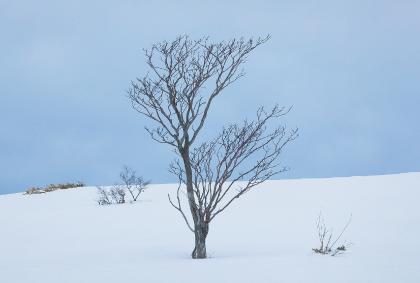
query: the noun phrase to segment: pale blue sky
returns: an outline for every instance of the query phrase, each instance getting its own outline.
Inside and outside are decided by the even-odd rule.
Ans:
[[[225,90],[212,107],[201,140],[214,137],[224,125],[253,117],[260,104],[269,107],[275,103],[294,109],[280,121],[291,127],[299,127],[299,138],[285,147],[279,161],[292,169],[275,178],[308,178],[387,174],[420,171],[420,114],[420,1],[227,1],[78,1],[18,1],[0,1],[0,193],[21,192],[33,186],[44,186],[51,183],[85,181],[87,185],[109,185],[117,181],[123,164],[131,166],[147,179],[152,179],[154,183],[168,183],[177,181],[166,169],[175,156],[169,147],[153,142],[143,126],[154,127],[154,123],[131,108],[130,100],[125,95],[131,81],[148,73],[143,50],[164,39],[170,41],[179,35],[187,34],[194,39],[209,35],[211,42],[243,37],[273,36],[268,42],[251,53],[245,68],[247,75]]]

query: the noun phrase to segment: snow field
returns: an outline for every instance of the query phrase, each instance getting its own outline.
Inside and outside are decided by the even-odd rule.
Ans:
[[[56,191],[40,195],[13,194],[0,196],[0,282],[44,282],[230,282],[420,282],[420,244],[420,172],[394,175],[344,178],[267,181],[235,201],[210,224],[210,230],[207,240],[207,251],[211,258],[204,260],[194,260],[190,257],[195,237],[187,227],[181,215],[170,205],[167,196],[168,192],[175,198],[177,184],[153,185],[141,195],[137,203],[116,204],[100,207],[94,200],[97,196],[95,187],[76,188]],[[316,254],[311,250],[319,246],[316,221],[322,206],[322,216],[328,228],[334,228],[333,238],[339,235],[352,214],[352,221],[337,244],[341,245],[347,239],[356,245],[345,254],[334,257]],[[187,213],[189,209],[184,202],[183,207]]]

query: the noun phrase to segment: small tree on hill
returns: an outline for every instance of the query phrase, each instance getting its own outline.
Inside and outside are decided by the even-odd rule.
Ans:
[[[171,43],[164,42],[153,45],[150,51],[145,50],[146,62],[152,70],[153,78],[146,76],[133,83],[127,94],[135,110],[157,122],[159,126],[154,129],[146,129],[155,141],[173,146],[182,160],[172,164],[170,169],[186,186],[186,193],[193,222],[192,228],[180,206],[178,189],[178,206],[174,205],[182,214],[190,229],[195,235],[195,247],[192,254],[193,258],[207,258],[205,241],[208,233],[210,221],[236,198],[245,193],[252,187],[285,170],[273,170],[277,165],[272,163],[286,143],[297,137],[296,130],[291,132],[285,140],[281,141],[285,133],[284,127],[280,127],[270,134],[265,134],[267,121],[285,114],[276,105],[272,111],[266,112],[262,107],[257,113],[257,120],[250,123],[245,122],[244,126],[233,125],[224,130],[214,142],[203,144],[195,150],[192,146],[203,126],[213,99],[223,90],[245,74],[239,67],[247,61],[248,54],[258,46],[266,42],[269,37],[246,41],[242,38],[238,40],[234,39],[227,42],[209,43],[207,38],[191,41],[188,36],[180,36]],[[224,184],[239,169],[239,174],[234,180],[250,179],[246,186],[238,189],[238,193],[224,205],[222,201],[231,189],[233,184],[225,188]],[[251,168],[241,169],[242,162],[252,155],[257,157],[256,165]]]
[[[136,201],[139,196],[147,187],[151,182],[151,180],[146,181],[140,176],[136,176],[136,171],[131,168],[131,167],[124,165],[123,170],[120,174],[120,179],[124,182],[123,187],[127,189],[131,195],[134,202]]]

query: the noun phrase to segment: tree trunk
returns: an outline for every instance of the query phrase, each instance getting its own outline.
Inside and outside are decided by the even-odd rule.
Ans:
[[[192,172],[189,153],[189,148],[179,148],[179,150],[183,159],[185,168],[187,185],[187,195],[191,213],[194,224],[195,234],[195,247],[192,253],[192,258],[196,259],[200,259],[207,258],[206,247],[205,241],[208,233],[208,229],[209,225],[205,223],[203,218],[204,216],[200,215],[200,211],[198,210],[194,195],[194,191],[192,181]]]
[[[209,225],[207,224],[203,224],[205,225],[196,225],[195,228],[195,247],[192,253],[192,258],[197,259],[202,259],[207,258],[206,247],[206,239],[208,232]]]

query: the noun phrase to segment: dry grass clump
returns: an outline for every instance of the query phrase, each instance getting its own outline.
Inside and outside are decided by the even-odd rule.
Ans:
[[[38,194],[42,194],[47,192],[51,192],[56,190],[59,189],[66,189],[80,187],[84,187],[86,183],[79,181],[76,184],[72,183],[61,184],[59,183],[56,185],[52,184],[44,188],[36,187],[38,188],[33,187],[32,189],[27,189],[24,195]]]
[[[344,244],[334,249],[335,248],[333,248],[335,244],[340,238],[350,223],[351,221],[352,216],[351,215],[350,219],[347,224],[344,228],[341,233],[335,241],[331,244],[332,240],[332,235],[333,229],[327,229],[323,219],[321,219],[321,211],[317,220],[317,228],[320,242],[320,246],[319,248],[315,248],[311,249],[316,253],[323,254],[330,254],[333,256],[344,253],[350,247],[354,246],[353,242],[346,245],[344,245]]]

